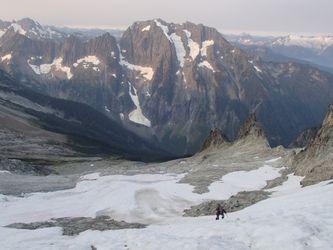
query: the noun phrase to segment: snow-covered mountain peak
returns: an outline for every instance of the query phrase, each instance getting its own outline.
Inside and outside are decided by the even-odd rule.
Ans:
[[[36,21],[33,20],[29,18],[23,18],[23,19],[16,21],[3,23],[2,27],[0,29],[0,37],[3,35],[8,31],[10,31],[15,32],[30,38],[33,39],[58,39],[64,37],[64,34],[61,33],[49,27],[45,26],[43,26]]]
[[[247,34],[241,34],[239,35],[226,35],[229,41],[248,46],[256,45],[257,46],[267,46],[271,47],[278,46],[283,46],[287,47],[291,46],[295,46],[312,49],[314,50],[321,51],[333,45],[333,36],[313,36],[295,35],[293,34],[285,36],[271,37],[254,36]]]
[[[314,49],[320,50],[324,50],[328,47],[333,45],[333,37],[331,36],[306,36],[292,35],[288,35],[290,36],[281,37],[276,39],[272,44],[275,45],[293,46],[297,46]]]

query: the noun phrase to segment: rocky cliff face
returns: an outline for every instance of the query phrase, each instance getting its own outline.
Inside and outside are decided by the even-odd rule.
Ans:
[[[233,46],[215,29],[191,23],[175,24],[158,19],[135,23],[126,30],[118,43],[115,38],[108,34],[91,39],[87,41],[74,36],[67,37],[62,40],[36,39],[9,29],[0,39],[0,67],[10,73],[24,84],[51,96],[88,104],[105,115],[139,135],[162,145],[165,149],[180,155],[197,152],[208,134],[213,128],[219,128],[232,140],[236,139],[241,125],[251,113],[256,113],[264,128],[271,145],[287,144],[306,127],[316,126],[323,117],[325,108],[333,99],[333,76],[308,66],[291,63],[266,63]]]
[[[315,127],[313,128],[309,128],[304,130],[300,135],[296,137],[293,141],[288,147],[291,148],[302,148],[308,146],[315,137],[319,129],[320,128]]]
[[[306,176],[302,182],[303,185],[310,185],[321,181],[328,180],[333,178],[333,166],[332,162],[333,158],[333,105],[331,105],[321,127],[317,133],[315,137],[311,142],[305,149],[296,155],[292,164],[296,170],[296,174]]]

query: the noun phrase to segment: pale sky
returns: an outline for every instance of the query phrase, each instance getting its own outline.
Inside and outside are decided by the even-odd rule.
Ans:
[[[245,32],[256,34],[275,34],[284,33],[333,35],[333,0],[199,0],[84,0],[0,0],[0,19],[5,20],[19,19],[25,17],[30,17],[38,21],[42,24],[47,24],[60,26],[85,27],[118,27],[125,28],[134,21],[161,18],[169,22],[179,22],[190,21],[214,27],[225,33]]]

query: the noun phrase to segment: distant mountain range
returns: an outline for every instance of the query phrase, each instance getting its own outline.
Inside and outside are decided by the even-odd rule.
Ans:
[[[216,29],[188,22],[181,24],[168,23],[159,19],[133,23],[118,39],[109,33],[84,35],[50,27],[45,27],[30,19],[23,19],[16,22],[1,22],[0,53],[0,68],[11,76],[20,86],[50,97],[87,105],[115,124],[138,137],[151,145],[155,145],[175,156],[191,154],[199,150],[206,137],[213,128],[219,128],[231,141],[236,138],[242,125],[251,113],[255,113],[261,123],[271,145],[288,145],[306,128],[319,126],[325,114],[327,105],[333,101],[333,75],[317,68],[294,60],[267,60],[247,50],[228,42]],[[322,52],[329,48],[321,47]]]
[[[328,71],[333,72],[333,36],[299,36],[293,35],[278,37],[261,37],[244,34],[242,35],[227,35],[228,39],[235,44],[253,53],[257,53],[261,56],[272,60],[279,59],[290,60],[295,59],[304,62],[312,63]]]

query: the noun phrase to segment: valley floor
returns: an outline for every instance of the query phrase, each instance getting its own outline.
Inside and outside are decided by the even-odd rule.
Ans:
[[[237,212],[229,213],[224,220],[216,221],[214,216],[192,217],[182,217],[184,209],[208,200],[224,200],[242,191],[262,190],[268,181],[278,178],[284,168],[282,157],[264,160],[258,168],[248,171],[235,171],[227,174],[208,186],[209,192],[201,194],[193,192],[193,186],[187,183],[179,183],[184,177],[184,173],[165,173],[122,175],[105,175],[98,172],[82,175],[74,188],[59,191],[24,194],[20,197],[0,194],[0,235],[1,249],[92,249],[93,245],[97,250],[105,249],[333,249],[333,185],[328,181],[304,188],[300,188],[299,181],[303,178],[289,174],[288,179],[279,186],[266,190],[272,193],[269,198]],[[105,215],[119,221],[123,220],[130,223],[141,223],[147,225],[147,228],[100,231],[96,230],[88,230],[73,236],[63,235],[61,227],[52,227],[29,230],[9,228],[4,226],[14,223],[44,222],[54,218],[72,217],[93,217]],[[5,177],[13,174],[2,171],[0,176]]]

